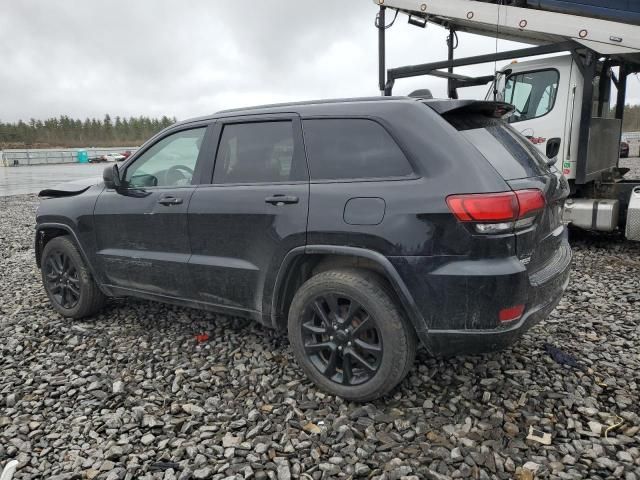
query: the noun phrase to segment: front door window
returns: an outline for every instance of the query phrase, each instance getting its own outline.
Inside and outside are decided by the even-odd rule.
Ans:
[[[206,129],[205,127],[181,131],[166,137],[155,144],[141,155],[126,169],[125,180],[128,187],[133,188],[158,187],[177,187],[191,185],[194,171]]]

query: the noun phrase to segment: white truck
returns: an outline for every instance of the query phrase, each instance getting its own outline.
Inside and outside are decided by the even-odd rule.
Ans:
[[[551,159],[555,159],[571,185],[572,195],[565,205],[564,219],[580,228],[602,231],[624,229],[627,239],[640,241],[640,179],[625,179],[628,170],[619,166],[620,149],[627,80],[630,75],[640,71],[640,27],[633,24],[603,19],[600,13],[589,16],[589,8],[569,14],[539,9],[542,3],[521,0],[481,1],[473,0],[373,0],[380,8],[376,24],[379,31],[379,81],[382,94],[391,96],[395,81],[405,78],[430,75],[447,79],[449,98],[458,98],[458,88],[490,84],[487,100],[506,101],[516,108],[508,121]],[[448,59],[439,62],[386,69],[385,34],[387,28],[385,11],[390,9],[409,15],[409,23],[419,26],[435,23],[448,29]],[[529,48],[456,59],[457,32],[465,32],[532,44]],[[454,67],[518,59],[493,75],[472,77],[455,74]],[[561,53],[566,54],[525,61],[519,59]],[[527,5],[537,3],[536,9]],[[426,95],[423,90],[415,95]]]

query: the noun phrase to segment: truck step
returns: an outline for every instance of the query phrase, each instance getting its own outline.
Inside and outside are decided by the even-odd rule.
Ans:
[[[635,241],[640,241],[640,186],[634,188],[632,191],[627,214],[626,232],[625,233],[627,239]]]

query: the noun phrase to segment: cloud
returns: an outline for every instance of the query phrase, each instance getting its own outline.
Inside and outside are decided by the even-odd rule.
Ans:
[[[214,112],[221,109],[257,104],[318,98],[377,95],[377,33],[373,25],[377,9],[370,0],[334,0],[319,2],[304,0],[276,0],[249,2],[213,0],[119,0],[101,1],[69,0],[54,2],[47,0],[6,1],[0,21],[0,121],[66,115],[82,118],[105,115],[174,115],[181,119]],[[388,30],[388,62],[392,66],[440,60],[446,56],[445,30],[431,25],[425,30],[406,25],[406,17],[400,16],[394,27]],[[439,96],[446,95],[446,82],[433,77],[398,81],[395,93],[405,94],[416,88],[430,88]],[[495,40],[462,35],[457,57],[485,53],[495,50]],[[493,64],[460,69],[460,73],[485,75],[493,72]],[[640,83],[632,78],[631,98],[640,98]],[[465,91],[466,96],[483,96],[486,88]],[[500,49],[508,48],[509,42],[500,42]]]

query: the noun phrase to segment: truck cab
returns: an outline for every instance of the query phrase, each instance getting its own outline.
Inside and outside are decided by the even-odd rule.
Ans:
[[[515,61],[498,73],[496,81],[487,94],[487,99],[497,99],[512,104],[516,110],[508,120],[510,124],[525,136],[548,157],[557,157],[558,166],[569,181],[575,183],[579,158],[580,120],[582,113],[582,100],[584,77],[572,54],[521,62]],[[613,173],[618,164],[622,121],[616,118],[610,106],[613,70],[603,62],[599,62],[593,95],[592,119],[590,123],[589,148],[587,176],[592,177],[608,172]]]

